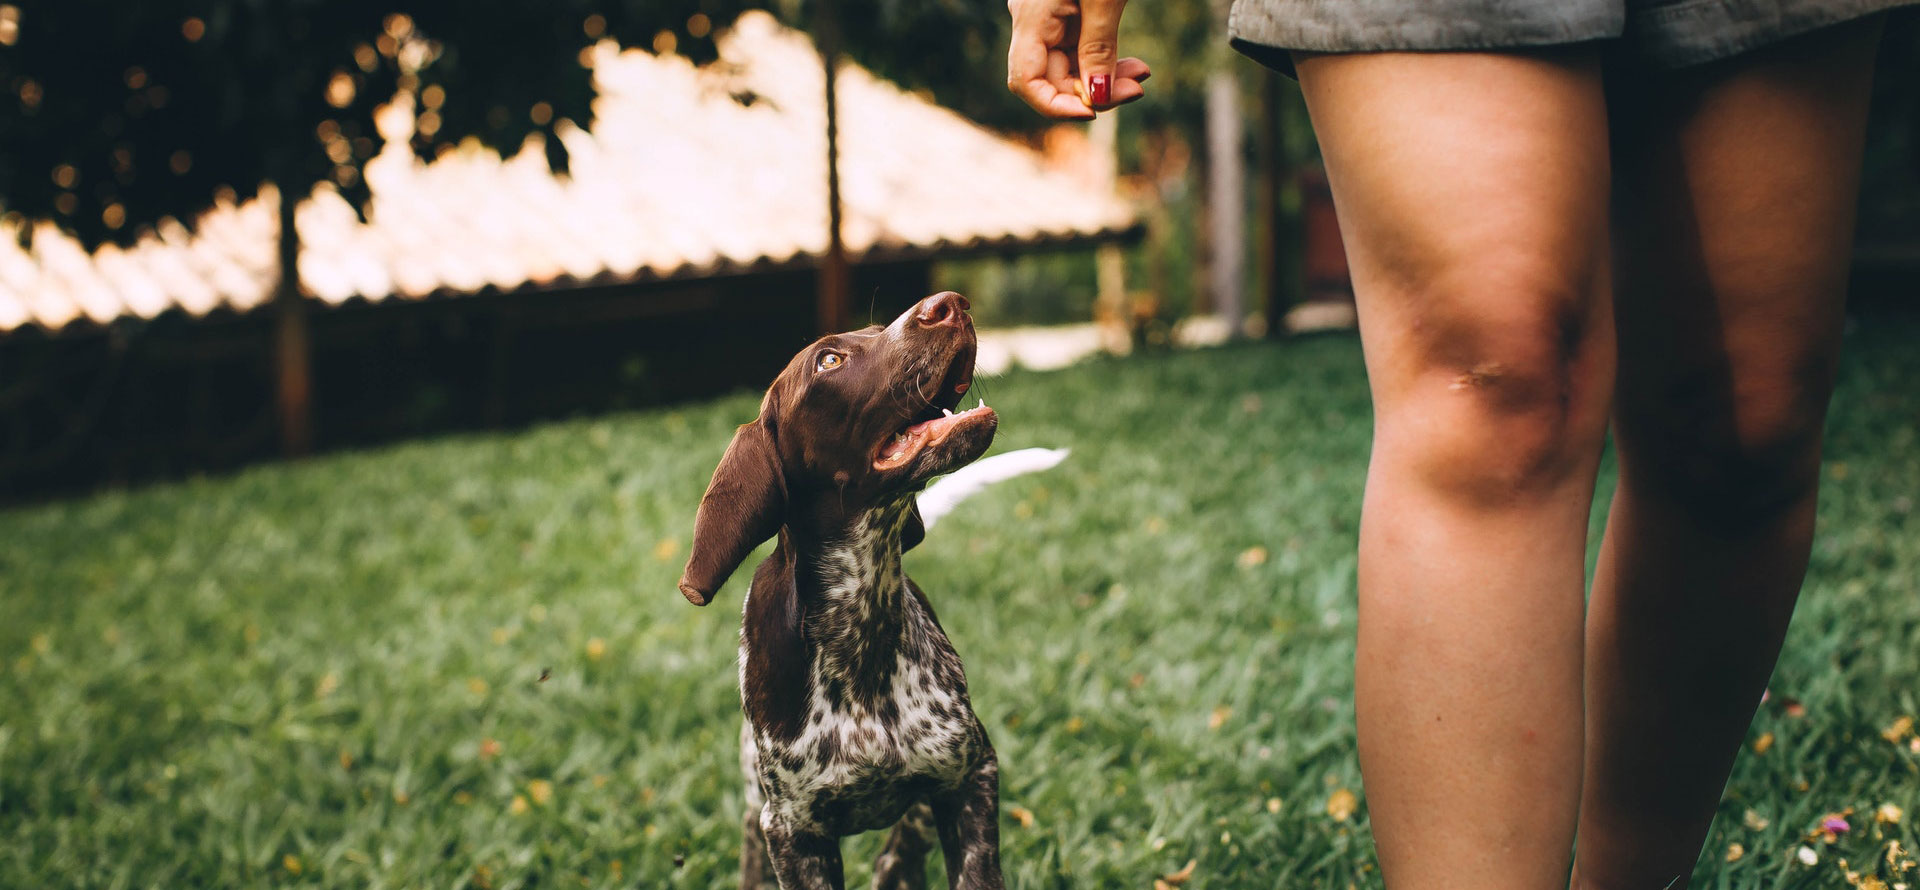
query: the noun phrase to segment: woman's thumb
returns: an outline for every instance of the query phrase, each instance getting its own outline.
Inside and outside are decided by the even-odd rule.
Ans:
[[[1077,59],[1083,99],[1095,110],[1111,105],[1116,65],[1118,61],[1118,31],[1125,0],[1082,0]]]

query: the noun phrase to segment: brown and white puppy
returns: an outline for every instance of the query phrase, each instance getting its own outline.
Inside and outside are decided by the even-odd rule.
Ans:
[[[695,605],[705,605],[755,546],[777,534],[777,548],[756,570],[744,604],[739,661],[743,710],[742,765],[748,779],[741,887],[759,890],[777,881],[786,890],[844,887],[839,838],[891,825],[895,828],[875,868],[874,887],[924,888],[925,856],[938,836],[952,887],[998,890],[997,762],[986,732],[970,705],[963,667],[922,591],[901,571],[901,555],[925,535],[914,499],[930,478],[975,461],[991,444],[998,418],[986,405],[953,414],[972,381],[976,341],[965,298],[950,292],[928,297],[889,324],[823,338],[799,353],[768,388],[756,420],[738,428],[699,507],[691,556],[678,588]]]

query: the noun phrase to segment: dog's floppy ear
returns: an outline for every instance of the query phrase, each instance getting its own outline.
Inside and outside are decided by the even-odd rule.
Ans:
[[[923,541],[926,535],[926,529],[916,500],[910,507],[901,532],[902,546],[902,552],[910,550]]]
[[[690,602],[704,607],[753,549],[780,530],[786,509],[785,481],[778,454],[764,416],[739,428],[722,458],[703,497],[697,513],[691,554],[677,587]]]

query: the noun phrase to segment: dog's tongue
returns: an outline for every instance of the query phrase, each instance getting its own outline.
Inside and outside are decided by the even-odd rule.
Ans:
[[[978,413],[989,410],[982,403],[972,409],[957,413],[952,413],[908,427],[905,433],[910,437],[942,434],[965,418]]]

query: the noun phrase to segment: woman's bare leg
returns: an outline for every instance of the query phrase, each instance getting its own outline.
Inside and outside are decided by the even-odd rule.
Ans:
[[[1360,534],[1360,620],[1356,676],[1360,755],[1383,874],[1391,888],[1564,888],[1578,807],[1581,762],[1583,561],[1589,511],[1614,371],[1609,284],[1607,128],[1600,65],[1590,46],[1527,54],[1374,54],[1298,57],[1297,68],[1327,164],[1353,273],[1377,422]]]
[[[1805,571],[1812,533],[1821,433],[1835,366],[1877,21],[1834,28],[1699,70],[1609,79],[1615,110],[1618,271],[1616,305],[1620,355],[1615,432],[1622,471],[1598,568],[1588,627],[1588,745],[1579,837],[1579,886],[1596,890],[1637,890],[1687,884],[1736,753],[1775,661]]]

